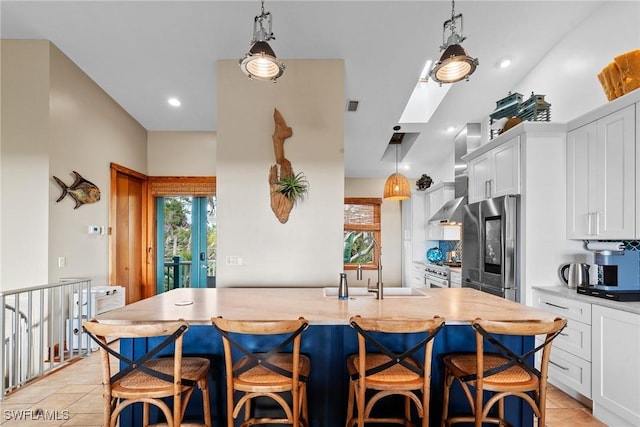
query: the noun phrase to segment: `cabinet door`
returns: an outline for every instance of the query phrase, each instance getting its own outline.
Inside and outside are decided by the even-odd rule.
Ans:
[[[520,194],[520,137],[518,136],[494,148],[483,155],[470,161],[468,166],[469,182],[468,195],[469,199],[469,203],[472,203],[490,198],[511,194]]]
[[[597,121],[596,158],[596,190],[595,233],[599,239],[626,239],[635,237],[635,158],[636,154],[635,133],[635,104]]]
[[[599,419],[612,426],[640,426],[640,363],[638,363],[638,354],[640,354],[640,315],[613,309],[594,304],[593,309],[593,383],[592,396],[594,405],[593,414]]]
[[[412,249],[411,261],[419,261],[424,260],[426,248],[425,241],[426,237],[425,196],[424,192],[416,191],[412,192],[411,201],[411,231],[412,239],[411,244]]]
[[[597,128],[595,122],[568,132],[566,146],[567,178],[567,239],[590,239],[595,237],[595,226],[592,213],[595,212],[596,185],[595,184],[596,178],[595,174],[589,172],[594,170],[595,166],[596,132]]]
[[[510,194],[520,194],[520,137],[518,136],[491,151],[491,157],[493,157],[493,170],[490,185],[490,197],[497,197]]]
[[[443,199],[443,189],[441,188],[431,192],[427,194],[427,204],[429,207],[429,211],[426,220],[428,221],[442,206],[444,202]],[[443,234],[442,226],[435,224],[431,224],[427,223],[426,228],[426,235],[427,240],[442,240]]]
[[[490,178],[490,166],[489,153],[483,155],[468,162],[468,173],[469,177],[468,184],[468,197],[469,203],[474,203],[485,199],[489,197],[488,189],[488,185]]]

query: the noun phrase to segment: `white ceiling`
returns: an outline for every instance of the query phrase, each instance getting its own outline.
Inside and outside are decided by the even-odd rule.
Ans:
[[[148,130],[216,131],[216,64],[218,60],[239,59],[248,50],[254,18],[260,11],[259,0],[213,1],[3,1],[0,5],[2,39],[49,39]],[[265,10],[272,12],[275,41],[269,42],[281,60],[343,58],[345,62],[345,100],[359,100],[358,112],[345,112],[345,173],[347,177],[385,177],[395,168],[393,161],[381,161],[383,153],[427,59],[437,60],[442,39],[442,24],[451,14],[451,3],[447,1],[286,1],[266,0]],[[454,84],[428,124],[402,124],[402,131],[421,133],[403,160],[413,166],[405,175],[418,177],[445,161],[453,162],[453,134],[444,130],[451,125],[459,129],[467,122],[482,122],[494,109],[496,101],[506,95],[570,29],[596,10],[602,1],[456,1],[456,13],[464,14],[464,46],[471,56],[479,58],[480,65],[469,81]],[[494,64],[505,55],[515,56],[515,65],[503,71]],[[170,95],[180,98],[183,106],[179,109],[171,108],[166,101]]]

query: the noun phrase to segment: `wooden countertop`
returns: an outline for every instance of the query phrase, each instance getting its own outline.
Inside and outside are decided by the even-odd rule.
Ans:
[[[286,319],[304,316],[313,325],[346,325],[350,317],[357,314],[368,317],[385,318],[430,318],[436,315],[444,317],[449,324],[468,323],[477,317],[495,320],[548,320],[554,318],[551,314],[469,288],[421,289],[428,298],[386,298],[380,301],[370,297],[357,297],[346,300],[324,297],[322,288],[218,288],[214,289],[177,289],[98,315],[98,320],[119,323],[127,323],[139,321],[162,321],[183,319],[192,324],[210,324],[210,319],[215,316],[239,319]]]

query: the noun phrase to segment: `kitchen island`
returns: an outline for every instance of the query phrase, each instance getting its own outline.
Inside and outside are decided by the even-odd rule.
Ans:
[[[312,362],[312,372],[308,381],[309,415],[312,427],[331,427],[344,425],[346,414],[347,389],[348,381],[345,364],[346,356],[357,350],[356,334],[348,325],[349,317],[359,314],[365,317],[384,318],[430,318],[437,315],[445,318],[447,325],[435,339],[433,354],[431,406],[431,425],[438,425],[441,411],[442,369],[441,356],[448,352],[475,351],[474,331],[468,325],[475,317],[496,320],[549,320],[553,318],[551,314],[471,289],[423,289],[424,296],[390,297],[380,300],[367,296],[358,296],[345,300],[323,296],[323,288],[219,288],[214,289],[176,289],[97,316],[100,321],[121,323],[183,319],[191,325],[184,339],[184,353],[190,355],[206,355],[212,359],[212,374],[211,385],[213,425],[222,425],[224,418],[224,374],[221,338],[211,325],[210,319],[215,316],[237,319],[288,319],[303,316],[310,321],[310,328],[303,334],[302,351],[310,355]],[[533,425],[532,411],[517,399],[507,399],[507,411],[514,425],[528,427]],[[121,351],[131,356],[136,356],[145,350],[147,343],[143,340],[121,340]],[[529,338],[512,337],[505,341],[520,351],[533,348],[534,342]],[[453,392],[451,412],[464,411],[466,406],[461,393]],[[121,426],[135,425],[134,420],[140,415],[133,411],[121,419]],[[201,404],[199,396],[193,395],[189,410],[197,411]]]

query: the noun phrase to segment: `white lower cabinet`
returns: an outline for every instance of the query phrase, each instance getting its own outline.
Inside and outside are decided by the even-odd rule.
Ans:
[[[562,297],[557,295],[553,295],[534,289],[533,295],[535,307],[568,319],[568,325],[553,342],[553,348],[551,354],[549,368],[549,382],[575,397],[580,398],[573,391],[587,398],[591,398],[592,376],[592,349],[591,332],[592,315],[591,304]]]
[[[592,380],[591,375],[592,365],[591,363],[564,350],[557,346],[555,341],[553,347],[549,365],[549,381],[563,390],[562,384],[590,399]],[[538,346],[542,341],[537,341]]]
[[[413,262],[411,266],[411,274],[409,282],[409,286],[413,288],[425,288],[425,267],[424,263],[418,262]]]
[[[592,395],[594,416],[611,426],[621,427],[626,426],[640,426],[640,315],[613,309],[593,304],[593,391]]]
[[[458,270],[451,269],[449,274],[450,280],[450,287],[455,288],[461,288],[461,272],[462,271]]]
[[[617,308],[606,307],[598,304],[598,298],[593,298],[593,303],[578,300],[539,289],[534,289],[534,307],[568,318],[568,327],[554,340],[549,367],[549,382],[580,400],[582,396],[592,399],[593,415],[611,427],[640,427],[640,315]]]

